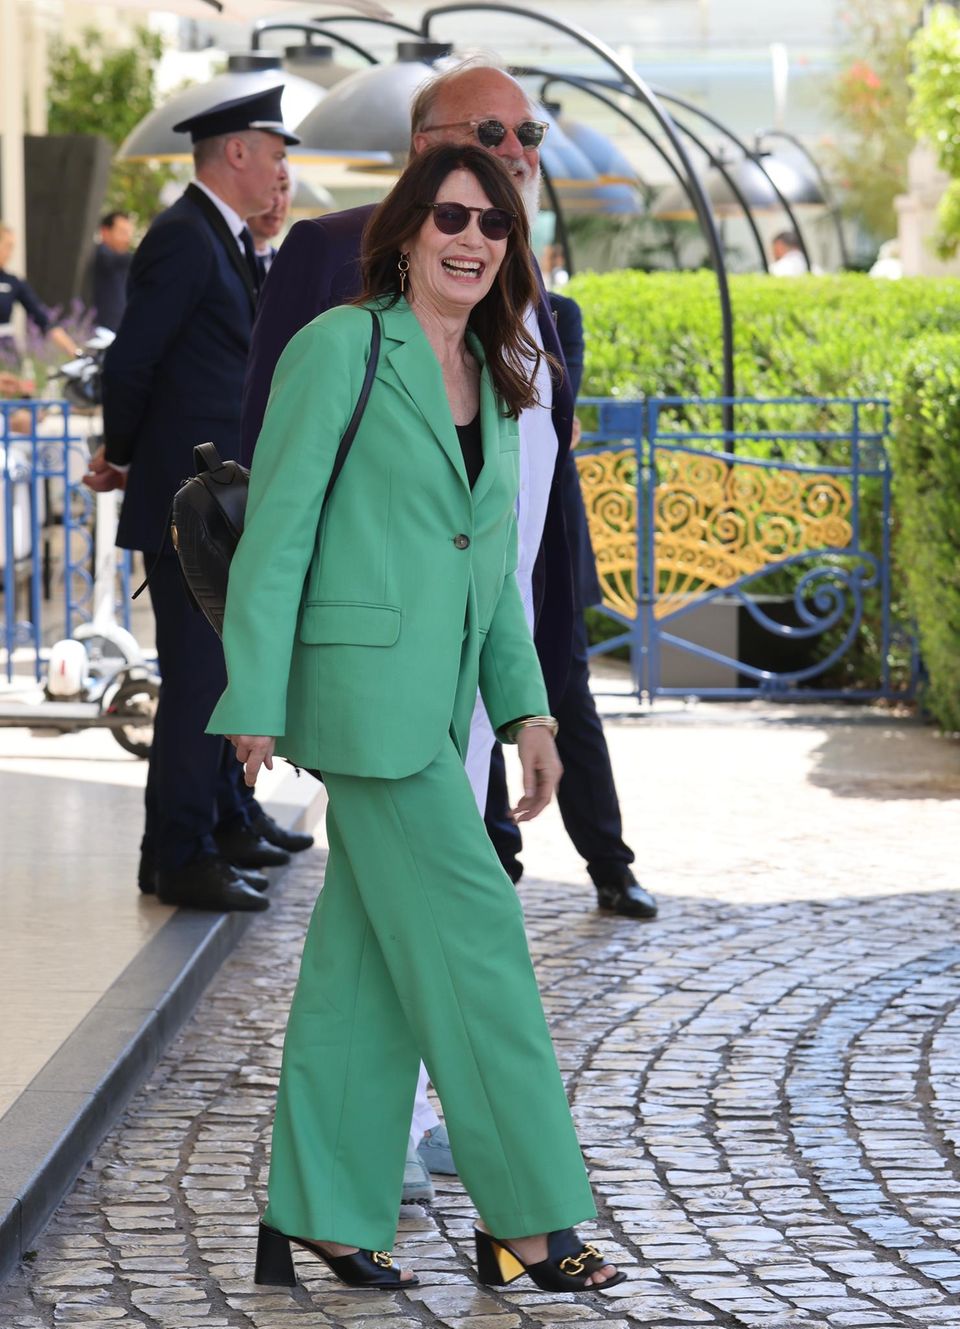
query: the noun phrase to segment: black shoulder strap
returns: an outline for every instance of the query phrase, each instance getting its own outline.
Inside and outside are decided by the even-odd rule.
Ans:
[[[321,516],[334,486],[346,460],[364,412],[370,393],[378,362],[381,336],[380,322],[375,311],[370,310],[373,325],[372,329],[370,349],[365,375],[359,396],[351,418],[341,439],[321,506]]]
[[[194,447],[193,451],[195,467],[198,474],[215,471],[223,465],[217,449],[213,442],[209,441]]]

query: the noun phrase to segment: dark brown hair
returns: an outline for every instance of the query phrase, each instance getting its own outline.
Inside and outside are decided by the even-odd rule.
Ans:
[[[397,303],[401,294],[397,264],[401,252],[429,217],[429,208],[447,177],[458,169],[470,171],[493,206],[513,213],[517,217],[507,242],[506,254],[490,290],[470,313],[468,324],[481,343],[496,391],[511,418],[539,401],[533,383],[542,358],[549,359],[527,332],[523,318],[528,307],[538,301],[540,294],[529,243],[529,225],[522,199],[505,167],[491,152],[474,146],[442,145],[421,152],[410,162],[392,190],[376,209],[364,230],[361,256],[362,292],[356,303],[386,298],[389,304]]]

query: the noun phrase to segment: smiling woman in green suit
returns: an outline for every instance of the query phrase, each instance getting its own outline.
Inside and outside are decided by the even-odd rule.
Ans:
[[[292,1284],[291,1241],[323,1260],[353,1286],[411,1286],[386,1253],[395,1231],[410,1114],[421,1056],[442,1099],[456,1164],[479,1213],[476,1240],[480,1277],[501,1284],[527,1271],[541,1288],[564,1292],[608,1286],[624,1278],[569,1226],[596,1214],[531,965],[518,899],[488,840],[462,764],[477,685],[501,739],[518,742],[525,788],[514,815],[526,821],[547,805],[560,774],[542,678],[515,581],[519,411],[533,402],[538,349],[524,330],[523,313],[537,292],[522,205],[506,169],[481,148],[439,147],[417,156],[372,218],[364,238],[364,306],[330,310],[293,337],[277,368],[252,471],[246,528],[232,566],[224,632],[229,684],[210,721],[212,731],[231,735],[250,784],[275,752],[323,773],[329,795],[327,876],[309,929],[286,1036],[264,1219],[260,1229],[256,1281]],[[368,350],[371,307],[382,323],[382,347],[369,402],[335,492],[318,520],[338,441],[358,395]]]

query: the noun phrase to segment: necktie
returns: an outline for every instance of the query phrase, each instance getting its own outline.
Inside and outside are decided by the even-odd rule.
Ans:
[[[261,290],[267,275],[267,263],[264,255],[256,255],[256,263],[258,274],[258,285]]]
[[[260,276],[251,233],[245,225],[240,234],[240,238],[254,291],[259,293],[260,281]]]

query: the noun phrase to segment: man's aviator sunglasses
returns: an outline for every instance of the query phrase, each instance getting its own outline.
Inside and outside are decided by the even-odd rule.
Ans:
[[[481,208],[468,206],[457,202],[430,203],[422,205],[432,210],[435,225],[440,232],[447,235],[457,235],[464,231],[469,223],[471,213],[478,213],[478,225],[482,235],[487,239],[493,241],[502,241],[508,237],[516,219],[516,214],[496,207]]]
[[[488,150],[501,145],[509,129],[498,119],[486,119],[478,121],[471,120],[430,126],[421,132],[468,127],[475,134],[480,145]],[[528,120],[513,126],[513,130],[521,146],[525,149],[539,148],[549,127],[548,123],[532,120]]]

